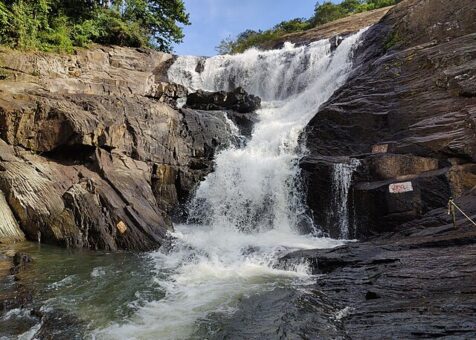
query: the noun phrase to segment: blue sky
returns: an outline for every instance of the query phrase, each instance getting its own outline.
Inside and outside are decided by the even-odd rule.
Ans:
[[[216,54],[215,48],[222,39],[230,35],[234,37],[238,34],[247,29],[267,29],[282,21],[298,17],[310,17],[313,13],[314,6],[317,0],[185,0],[186,7],[190,15],[192,25],[184,28],[185,34],[184,43],[174,46],[175,53],[181,55],[193,55],[208,56]]]

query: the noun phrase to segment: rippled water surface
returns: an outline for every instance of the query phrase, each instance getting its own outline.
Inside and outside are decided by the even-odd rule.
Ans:
[[[191,256],[174,253],[174,257],[158,252],[144,254],[122,253],[107,253],[83,251],[70,251],[56,247],[26,243],[15,246],[14,250],[26,252],[35,260],[21,276],[22,282],[32,293],[34,302],[23,309],[14,309],[0,318],[0,339],[10,339],[22,334],[21,339],[31,339],[39,325],[39,319],[31,315],[33,311],[40,311],[54,320],[54,325],[48,329],[62,338],[136,339],[187,339],[220,338],[239,335],[246,338],[273,335],[287,324],[281,319],[289,313],[300,309],[301,299],[308,294],[305,287],[312,281],[305,268],[297,266],[291,271],[273,267],[256,259],[263,255],[256,250],[261,244],[250,235],[237,242],[235,249],[229,249],[230,255],[239,250],[244,259],[240,265],[217,259],[210,262],[199,260],[200,245],[195,244],[198,253]],[[179,227],[176,236],[187,238],[190,226]],[[273,251],[277,254],[291,249],[275,244]],[[291,239],[288,246],[299,247],[306,246],[301,242],[295,245]],[[310,237],[308,247],[317,246]],[[337,244],[329,239],[328,247]],[[216,235],[217,244],[221,235]],[[175,258],[177,263],[170,262]]]
[[[22,251],[31,255],[34,261],[21,276],[22,285],[27,286],[28,290],[32,292],[34,304],[25,311],[14,310],[2,318],[0,335],[3,335],[7,327],[16,327],[18,331],[38,323],[34,318],[24,317],[34,308],[44,311],[54,310],[77,318],[67,327],[77,327],[77,334],[81,334],[87,329],[93,329],[107,325],[110,321],[123,319],[133,314],[135,310],[148,301],[159,299],[163,297],[163,292],[151,275],[154,265],[148,254],[114,253],[108,253],[84,251],[71,251],[55,247],[30,243],[25,243],[14,246],[15,251]]]

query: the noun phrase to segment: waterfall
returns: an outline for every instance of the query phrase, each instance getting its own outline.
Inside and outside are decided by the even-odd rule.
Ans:
[[[198,190],[192,204],[191,216],[210,225],[221,228],[237,228],[242,231],[277,229],[291,232],[305,213],[305,209],[301,204],[298,191],[292,184],[298,170],[297,163],[299,156],[296,151],[299,133],[317,111],[319,106],[344,82],[351,67],[351,58],[352,46],[358,38],[358,34],[344,41],[335,52],[331,54],[331,43],[327,40],[318,41],[306,46],[296,47],[287,42],[282,50],[262,51],[251,49],[240,55],[214,57],[204,61],[196,57],[181,57],[174,63],[169,72],[169,79],[194,90],[203,89],[208,91],[231,90],[238,86],[245,88],[248,92],[264,98],[263,109],[258,112],[260,120],[256,126],[251,140],[244,149],[231,148],[219,154],[216,159],[216,171],[210,175]]]
[[[339,163],[333,165],[332,176],[332,195],[331,193],[332,201],[328,213],[329,219],[328,217],[329,223],[336,223],[339,229],[340,233],[339,237],[342,239],[349,239],[352,235],[353,229],[351,225],[349,207],[349,192],[353,174],[360,164],[360,161],[356,159],[352,159],[347,163]]]
[[[193,90],[220,91],[218,90],[230,91],[239,86],[245,88],[248,92],[259,96],[266,101],[273,101],[285,99],[302,92],[315,82],[315,77],[329,65],[331,44],[328,40],[322,40],[306,46],[296,47],[290,43],[285,43],[282,50],[262,51],[255,49],[251,49],[242,54],[217,56],[204,61],[199,57],[188,56],[179,58],[169,70],[169,79]]]
[[[348,37],[333,51],[328,40],[319,41],[306,46],[285,45],[283,49],[269,51],[249,50],[242,54],[218,56],[206,59],[195,57],[178,57],[168,72],[170,81],[181,84],[192,90],[202,89],[210,91],[231,90],[239,86],[263,99],[262,109],[257,111],[258,119],[250,140],[242,147],[232,146],[216,155],[215,170],[200,184],[190,205],[190,222],[184,225],[176,225],[170,250],[155,252],[149,255],[156,265],[156,282],[164,291],[162,300],[147,302],[125,323],[111,325],[97,333],[98,338],[150,338],[173,339],[189,338],[211,314],[231,315],[238,309],[241,299],[285,285],[305,282],[310,277],[304,264],[285,270],[276,267],[278,257],[291,250],[335,247],[343,241],[315,237],[312,233],[302,234],[298,227],[307,216],[296,180],[299,170],[298,136],[320,107],[346,80],[352,68],[352,54],[361,36],[361,32]]]

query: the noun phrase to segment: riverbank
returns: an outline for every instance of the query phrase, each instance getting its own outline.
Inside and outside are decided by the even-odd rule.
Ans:
[[[376,237],[364,242],[351,243],[345,246],[329,250],[315,250],[292,253],[282,258],[283,263],[305,260],[309,262],[317,278],[313,287],[317,299],[331,304],[342,311],[338,321],[341,336],[358,339],[407,338],[405,339],[444,337],[467,339],[476,337],[476,227],[463,217],[458,217],[456,229],[445,209],[432,212],[432,219],[436,217],[440,219],[442,225],[424,226],[429,216],[411,224],[403,226],[397,231]],[[476,206],[476,190],[460,199],[458,204],[468,210]]]
[[[445,209],[439,209],[418,221],[406,225],[392,233],[387,233],[362,242],[351,242],[333,249],[303,250],[285,255],[275,265],[278,271],[284,268],[288,270],[305,261],[310,265],[313,276],[294,282],[292,286],[285,285],[286,279],[266,275],[246,278],[256,283],[270,280],[268,289],[258,292],[240,294],[232,313],[216,314],[199,321],[194,334],[219,339],[225,336],[238,335],[252,339],[259,333],[306,334],[313,337],[344,339],[377,339],[388,338],[420,338],[445,337],[467,339],[476,336],[475,312],[476,300],[476,228],[466,219],[458,214],[455,228]],[[134,315],[140,307],[163,299],[164,290],[156,284],[154,261],[155,254],[106,253],[77,250],[69,250],[30,243],[20,243],[8,248],[29,253],[34,261],[15,280],[9,279],[18,286],[10,291],[2,290],[2,296],[9,292],[16,297],[16,304],[10,304],[1,317],[9,310],[9,324],[2,319],[0,323],[23,333],[32,328],[45,336],[53,334],[75,336],[87,334],[116,320]],[[474,209],[476,191],[456,201],[463,210]],[[228,279],[220,275],[206,284],[231,285]],[[206,277],[199,278],[197,271],[188,271],[198,288]],[[226,271],[221,273],[234,281],[245,279],[240,275],[234,276]],[[425,225],[436,219],[441,222],[437,225]],[[258,323],[266,328],[258,331]],[[257,316],[249,319],[247,312]]]

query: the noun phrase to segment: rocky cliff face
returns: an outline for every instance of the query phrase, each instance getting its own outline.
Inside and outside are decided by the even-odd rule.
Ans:
[[[26,54],[4,49],[0,53],[0,179],[1,211],[10,217],[6,224],[15,225],[11,217],[15,217],[28,239],[57,244],[70,247],[85,247],[95,249],[150,249],[160,245],[167,231],[172,229],[171,214],[178,204],[185,202],[195,186],[211,169],[215,150],[230,143],[232,135],[223,112],[177,109],[175,100],[187,96],[184,88],[167,82],[166,70],[173,61],[173,56],[146,50],[101,47],[78,52],[74,55]]]
[[[338,219],[327,219],[323,213],[332,209],[332,184],[337,164],[357,162],[348,196],[349,223],[355,237],[361,237],[393,229],[405,222],[418,219],[435,209],[445,207],[450,197],[459,197],[476,185],[476,12],[474,1],[468,0],[449,1],[439,0],[407,0],[394,7],[379,23],[368,30],[356,61],[357,68],[346,84],[322,107],[306,129],[306,144],[310,152],[302,164],[308,189],[308,201],[316,219],[331,236],[339,236]]]
[[[29,239],[69,246],[97,249],[148,249],[158,246],[171,228],[171,216],[178,216],[177,207],[186,201],[198,182],[211,171],[214,152],[234,141],[225,117],[225,110],[246,135],[250,133],[254,118],[249,112],[259,107],[259,100],[238,90],[230,96],[225,93],[198,93],[189,97],[186,108],[177,108],[177,101],[187,97],[186,88],[167,82],[166,72],[174,59],[171,55],[151,51],[112,47],[98,47],[68,56],[21,53],[9,50],[0,50],[0,212],[2,216],[0,239]],[[393,229],[446,205],[450,196],[461,196],[476,185],[476,110],[474,81],[476,76],[475,7],[471,0],[446,1],[440,0],[405,0],[397,6],[354,16],[285,39],[298,43],[349,33],[379,21],[368,30],[355,62],[357,67],[347,83],[322,107],[306,129],[304,136],[309,153],[302,163],[310,207],[317,222],[332,236],[341,236],[342,226],[349,228],[351,237],[361,237]]]

